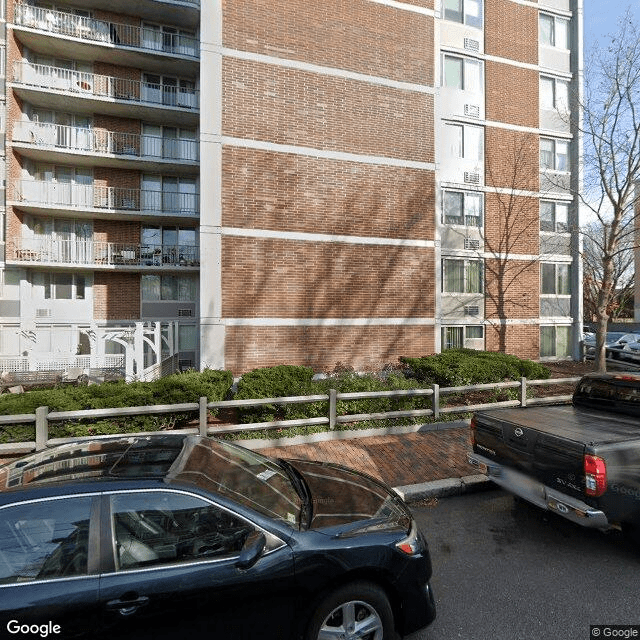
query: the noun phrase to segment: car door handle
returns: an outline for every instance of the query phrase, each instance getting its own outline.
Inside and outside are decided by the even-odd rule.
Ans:
[[[129,615],[135,612],[139,608],[149,603],[149,598],[145,596],[137,596],[137,594],[126,594],[121,598],[109,601],[106,604],[107,609],[112,610],[118,610],[121,615]]]

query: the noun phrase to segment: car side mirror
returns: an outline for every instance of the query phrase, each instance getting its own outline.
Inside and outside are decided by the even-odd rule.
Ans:
[[[266,545],[266,539],[264,534],[255,530],[247,538],[241,550],[240,555],[236,563],[237,569],[246,570],[255,564],[261,555]]]

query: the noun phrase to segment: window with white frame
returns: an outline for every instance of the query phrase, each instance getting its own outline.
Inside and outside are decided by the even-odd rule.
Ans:
[[[569,142],[565,140],[554,139],[550,138],[540,138],[540,168],[543,170],[548,170],[560,172],[569,172]]]
[[[441,346],[442,350],[453,349],[459,349],[473,343],[466,342],[473,340],[480,340],[484,339],[484,325],[467,325],[465,326],[445,326],[441,328]]]
[[[443,86],[450,88],[474,92],[480,92],[482,88],[482,62],[473,58],[446,54],[445,53],[443,63]]]
[[[482,0],[443,0],[443,12],[445,20],[461,23],[476,28],[482,28]]]
[[[443,292],[450,293],[483,293],[483,264],[482,260],[476,259],[452,259],[442,259],[442,271],[443,275],[442,284]]]
[[[545,110],[556,110],[562,113],[569,113],[569,82],[563,79],[546,76],[540,76],[540,109]]]
[[[443,224],[452,224],[473,227],[481,227],[483,224],[483,193],[461,191],[445,190],[443,194],[443,213],[442,220]]]
[[[552,358],[550,357],[565,358],[571,356],[572,326],[540,326],[540,358]]]
[[[82,273],[69,273],[61,272],[57,273],[45,272],[35,272],[32,277],[32,282],[35,292],[35,297],[46,300],[85,300],[90,280],[90,275]]]
[[[564,263],[541,263],[541,294],[546,295],[571,295],[571,265]]]
[[[539,22],[540,40],[541,44],[548,46],[566,50],[569,49],[569,20],[561,17],[545,13],[540,13],[539,18]]]
[[[540,230],[547,232],[558,232],[560,233],[568,231],[568,219],[569,205],[562,202],[540,201]]]
[[[482,127],[450,123],[446,123],[446,138],[449,143],[449,153],[451,157],[456,158],[479,161],[483,159],[484,131]]]
[[[145,275],[142,276],[142,300],[146,302],[153,301],[175,301],[196,302],[198,293],[197,290],[197,281],[196,277],[167,275]]]

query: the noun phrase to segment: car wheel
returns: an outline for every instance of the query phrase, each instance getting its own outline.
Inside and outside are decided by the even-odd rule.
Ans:
[[[393,615],[389,601],[383,590],[373,584],[366,582],[358,582],[343,586],[330,594],[317,607],[309,626],[306,640],[326,640],[340,638],[344,640],[391,640],[395,638]]]

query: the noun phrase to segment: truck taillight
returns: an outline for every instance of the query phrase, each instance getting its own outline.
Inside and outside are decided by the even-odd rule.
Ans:
[[[588,496],[597,497],[601,496],[606,492],[607,486],[606,464],[604,459],[597,456],[585,455],[584,458],[585,485],[585,491]]]
[[[476,444],[476,435],[477,423],[475,415],[471,418],[470,425],[470,443],[472,447]]]

